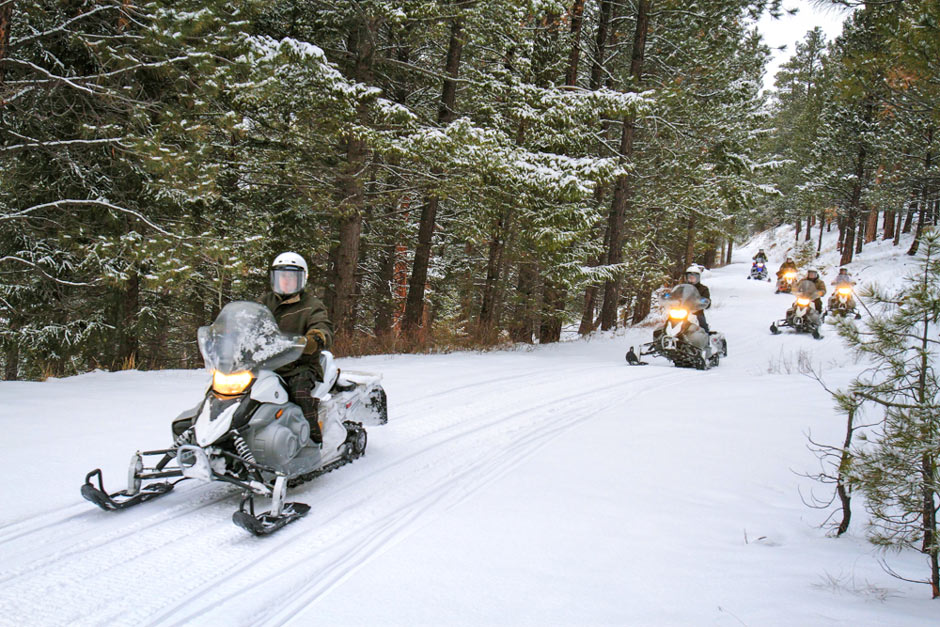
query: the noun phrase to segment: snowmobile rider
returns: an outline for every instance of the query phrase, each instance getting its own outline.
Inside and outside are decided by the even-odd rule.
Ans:
[[[788,270],[797,271],[797,267],[792,257],[787,255],[786,259],[780,267],[776,274],[779,280]]]
[[[854,285],[855,283],[851,278],[851,277],[846,267],[841,267],[838,274],[835,278],[831,283],[831,285],[837,286],[846,284],[850,285]]]
[[[822,299],[826,292],[826,287],[824,282],[821,278],[817,269],[813,267],[811,267],[806,270],[806,276],[804,280],[808,280],[814,282],[817,292],[817,296],[814,301],[815,306],[818,313],[822,313],[823,304]]]
[[[710,291],[708,287],[701,283],[701,270],[698,266],[692,265],[687,268],[685,272],[685,278],[687,283],[694,286],[701,296],[700,308],[691,312],[697,316],[700,326],[706,333],[710,333],[709,327],[705,317],[704,310],[710,307]]]
[[[760,248],[757,253],[753,256],[752,260],[755,262],[761,262],[765,263],[769,260],[763,248]]]
[[[304,336],[307,343],[300,358],[276,370],[277,374],[283,378],[288,389],[289,399],[300,407],[310,426],[310,438],[318,443],[322,443],[322,436],[318,420],[318,399],[311,395],[312,391],[323,376],[319,360],[321,349],[329,349],[333,342],[333,328],[324,305],[311,291],[306,291],[307,273],[307,264],[299,254],[292,252],[283,252],[275,258],[269,269],[271,292],[266,293],[261,301],[273,314],[282,332]]]

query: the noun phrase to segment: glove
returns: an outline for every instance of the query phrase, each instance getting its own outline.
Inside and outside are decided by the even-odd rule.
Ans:
[[[307,344],[303,352],[305,354],[311,354],[320,350],[325,346],[325,334],[319,329],[313,328],[307,331],[306,336]]]

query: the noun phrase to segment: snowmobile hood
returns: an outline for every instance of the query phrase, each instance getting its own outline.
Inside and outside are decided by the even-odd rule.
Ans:
[[[237,301],[225,305],[212,325],[198,328],[198,344],[207,368],[228,374],[247,370],[256,373],[262,369],[275,369],[296,360],[301,356],[305,342],[302,336],[283,333],[269,310],[263,305],[247,301]]]

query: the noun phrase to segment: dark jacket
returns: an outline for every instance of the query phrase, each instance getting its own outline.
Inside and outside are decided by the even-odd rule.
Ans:
[[[315,373],[318,379],[322,380],[323,374],[319,362],[320,348],[330,349],[333,343],[333,328],[324,305],[312,292],[304,290],[290,297],[285,298],[272,292],[266,293],[261,301],[273,314],[282,332],[306,336],[307,344],[301,357],[297,360],[280,368],[275,372],[285,377],[293,376],[304,371]]]
[[[813,281],[818,292],[817,298],[821,298],[822,296],[826,294],[826,287],[825,283],[822,278],[817,275],[816,279],[810,281]],[[808,277],[803,280],[810,280]]]
[[[759,261],[766,262],[768,259],[766,255],[766,254],[758,252],[752,259],[754,261]]]
[[[705,307],[697,309],[696,311],[700,311],[703,309],[709,309],[711,304],[710,299],[710,291],[708,287],[700,283],[695,283],[694,286],[699,293],[701,297],[709,299],[709,303]]]

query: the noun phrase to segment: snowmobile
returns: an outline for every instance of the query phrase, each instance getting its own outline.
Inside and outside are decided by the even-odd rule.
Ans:
[[[243,489],[241,504],[233,514],[233,522],[254,535],[267,535],[309,513],[310,506],[301,502],[286,502],[286,490],[357,459],[366,450],[367,434],[362,425],[387,423],[387,399],[379,375],[340,371],[329,352],[321,351],[320,363],[325,377],[310,394],[318,399],[318,413],[322,444],[310,439],[310,425],[298,405],[288,401],[286,386],[274,370],[300,358],[306,342],[305,337],[282,333],[269,309],[254,302],[238,301],[225,306],[212,325],[199,328],[198,343],[207,368],[212,372],[212,381],[201,402],[172,421],[173,443],[169,448],[135,453],[130,460],[127,489],[112,493],[106,492],[100,468],[87,473],[81,496],[105,510],[119,510],[140,504],[169,493],[177,483],[189,479],[226,482]],[[255,497],[271,498],[271,509],[265,513],[255,514]]]
[[[765,280],[770,281],[765,263],[761,261],[755,261],[752,265],[748,278],[761,281]]]
[[[819,328],[823,317],[815,310],[814,301],[819,294],[814,282],[804,278],[793,290],[796,297],[794,303],[787,311],[784,319],[776,321],[770,325],[770,331],[774,334],[779,334],[782,327],[790,327],[799,333],[809,333],[816,339],[821,339]]]
[[[857,310],[855,304],[853,283],[845,282],[837,285],[835,291],[830,298],[828,302],[827,310],[823,315],[823,320],[828,314],[842,316],[854,315],[855,319],[860,319],[861,315]]]
[[[781,275],[778,279],[775,294],[783,293],[784,292],[791,293],[797,280],[797,272],[794,270],[788,270]]]
[[[673,362],[675,366],[705,370],[718,365],[720,356],[727,356],[727,342],[721,333],[707,332],[699,326],[697,317],[692,312],[708,305],[707,299],[701,298],[697,289],[692,284],[681,284],[661,296],[661,301],[667,312],[664,326],[654,332],[652,342],[641,346],[639,357],[631,346],[625,357],[629,365],[646,365],[639,358],[648,355],[660,355]]]

